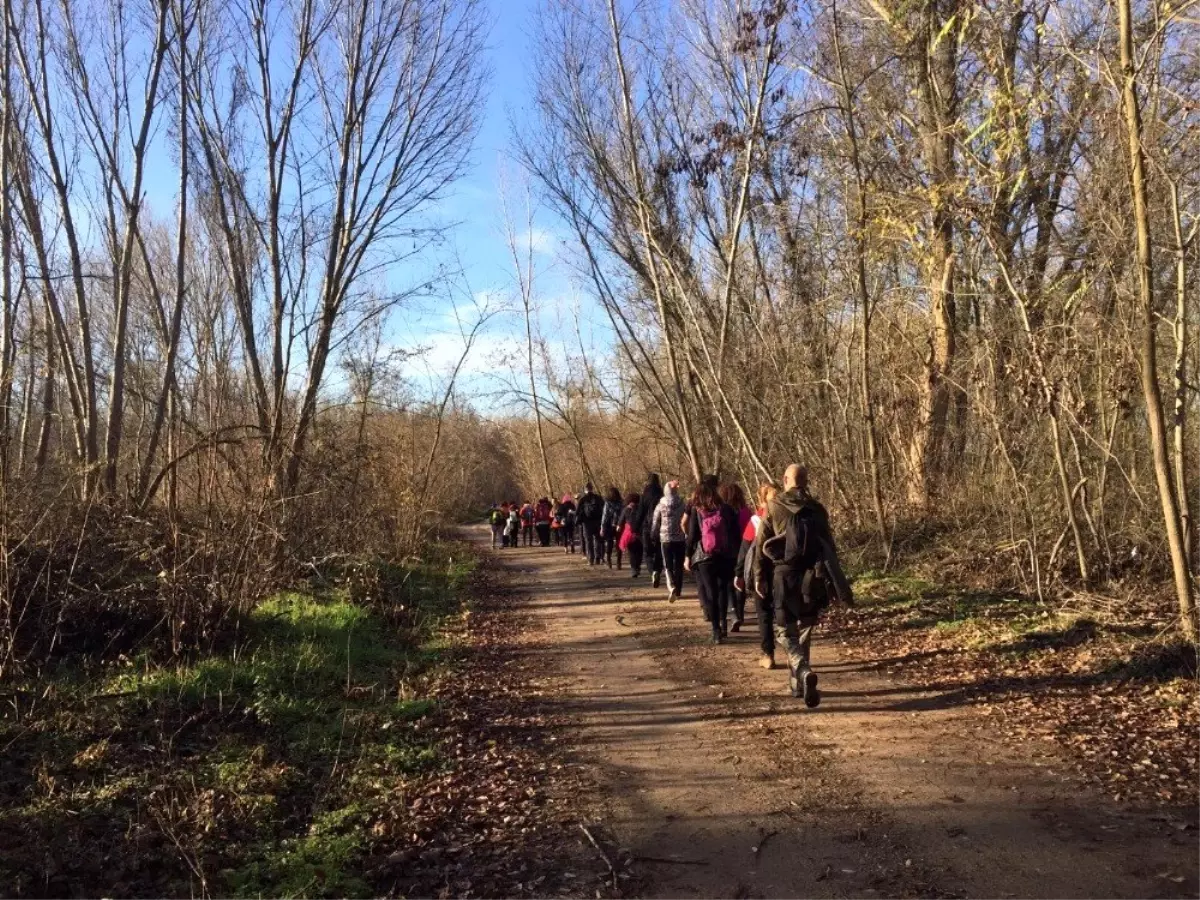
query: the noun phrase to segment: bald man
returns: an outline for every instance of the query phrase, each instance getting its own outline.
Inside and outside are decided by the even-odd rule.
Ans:
[[[783,481],[784,490],[768,502],[752,553],[752,581],[759,596],[767,596],[767,583],[773,588],[775,611],[774,625],[776,642],[788,655],[790,688],[793,697],[802,698],[810,709],[819,705],[818,677],[810,665],[812,632],[833,591],[847,606],[853,602],[850,586],[841,569],[825,508],[808,493],[808,473],[805,467],[795,463],[787,467]]]

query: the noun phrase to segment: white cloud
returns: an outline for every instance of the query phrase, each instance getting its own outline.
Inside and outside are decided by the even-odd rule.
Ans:
[[[527,237],[530,245],[536,253],[549,255],[555,253],[561,240],[552,232],[545,229],[534,227],[530,231]]]

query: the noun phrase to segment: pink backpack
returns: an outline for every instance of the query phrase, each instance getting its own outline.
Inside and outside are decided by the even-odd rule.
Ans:
[[[701,540],[701,548],[709,556],[726,554],[728,549],[727,544],[728,527],[722,511],[722,507],[718,506],[715,510],[707,514],[697,510],[700,522]]]

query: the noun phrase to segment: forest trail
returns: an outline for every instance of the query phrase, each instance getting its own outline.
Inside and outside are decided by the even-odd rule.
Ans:
[[[787,695],[785,670],[765,671],[755,665],[758,636],[751,609],[744,629],[723,646],[710,646],[690,579],[679,603],[667,604],[664,591],[606,567],[594,568],[559,549],[523,548],[496,553],[528,600],[516,608],[537,622],[526,650],[542,658],[539,701],[567,717],[572,726],[557,737],[574,761],[588,768],[596,785],[593,831],[611,857],[621,847],[631,861],[623,892],[651,896],[1195,897],[1198,891],[1195,831],[1181,831],[1164,816],[1131,812],[1093,793],[1066,770],[1051,745],[1034,740],[1017,749],[990,735],[987,718],[953,693],[920,692],[883,679],[819,633],[813,663],[821,675],[823,705],[811,711]]]

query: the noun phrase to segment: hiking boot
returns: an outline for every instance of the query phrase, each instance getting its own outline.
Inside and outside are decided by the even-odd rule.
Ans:
[[[803,698],[807,707],[812,708],[819,706],[821,698],[820,693],[817,688],[818,678],[817,674],[811,670],[807,670],[801,674],[802,690]]]
[[[738,619],[732,625],[729,630],[735,633],[740,632],[741,627],[743,623],[742,620]]]
[[[720,645],[724,643],[724,637],[719,631],[714,631],[712,637],[712,643],[716,645]]]
[[[672,604],[679,598],[679,594],[676,590],[672,590],[668,592],[667,602]]]
[[[775,662],[773,654],[764,654],[766,653],[760,655],[759,660],[759,666],[768,670],[773,670],[775,667]]]
[[[657,589],[660,585],[660,572],[656,571],[652,574],[651,582],[653,587]]]

